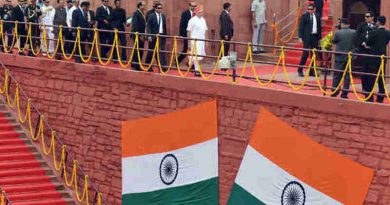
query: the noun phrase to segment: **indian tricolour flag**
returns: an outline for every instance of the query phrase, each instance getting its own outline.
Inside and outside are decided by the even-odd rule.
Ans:
[[[362,166],[347,158],[319,144],[307,136],[299,132],[263,108],[259,115],[253,132],[241,163],[228,203],[228,205],[256,205],[260,204],[275,205],[335,205],[339,204],[356,205],[363,204],[367,192],[373,176],[373,170]]]
[[[217,120],[216,101],[206,102],[190,108],[160,116],[124,122],[122,124],[122,205],[152,205],[163,204],[214,205],[218,204],[218,153]]]

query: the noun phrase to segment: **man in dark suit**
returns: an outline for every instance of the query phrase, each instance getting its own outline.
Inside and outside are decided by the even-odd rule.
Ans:
[[[68,30],[67,27],[66,29],[67,23],[66,24],[67,17],[67,13],[65,5],[66,1],[65,3],[66,0],[61,0],[58,6],[55,10],[55,14],[54,18],[53,23],[56,27],[53,28],[53,32],[54,34],[56,39],[59,39],[59,34],[60,28],[56,26],[63,26],[62,29],[62,39],[65,40],[65,37],[69,35],[67,34]],[[63,49],[59,48],[56,55],[56,59],[61,59],[62,57],[62,50]],[[65,44],[64,48],[65,52],[69,49],[68,46],[70,45],[66,44]]]
[[[315,7],[312,3],[308,7],[308,11],[303,14],[300,18],[299,27],[299,34],[298,32],[300,44],[301,43],[303,42],[303,48],[308,49],[318,48],[318,43],[321,37],[321,21],[318,15],[314,12]],[[304,50],[299,64],[298,71],[298,75],[303,78],[304,74],[303,71],[303,67],[306,63],[308,57],[309,51]],[[314,76],[314,72],[311,68],[309,74],[310,76]]]
[[[386,16],[379,16],[377,19],[377,23],[378,29],[371,32],[367,41],[364,45],[365,47],[370,49],[370,54],[377,55],[387,55],[387,46],[390,40],[390,32],[385,28],[386,20]],[[381,58],[371,58],[370,69],[370,73],[377,74],[379,71],[381,63]],[[382,95],[377,96],[377,102],[383,103],[385,91],[383,79],[381,77],[378,82],[379,92]],[[369,76],[368,79],[369,85],[368,83],[368,88],[367,92],[370,92],[374,87],[376,76]],[[385,69],[386,67],[386,59],[385,61]],[[369,101],[373,101],[372,97]]]
[[[135,33],[137,32],[140,34],[145,33],[146,25],[146,20],[144,12],[146,11],[146,5],[145,1],[142,1],[137,4],[137,9],[134,13],[132,19],[132,25],[131,32]],[[144,45],[145,41],[145,37],[141,35],[139,35],[139,39],[138,44],[140,60],[140,62],[138,58],[138,53],[136,49],[135,51],[132,58],[132,68],[135,70],[141,70],[140,67],[140,63],[142,63]],[[136,35],[132,34],[130,36],[133,40],[135,43],[135,36]]]
[[[13,8],[11,0],[5,0],[5,3],[1,9],[1,14],[0,18],[5,21],[10,21],[11,19],[11,13]],[[8,22],[9,23],[5,22],[3,24],[4,38],[6,35],[8,39],[8,43],[7,43],[9,47],[11,46],[13,38],[12,32],[13,28],[13,24]],[[3,49],[3,42],[4,41],[0,40],[0,44],[1,48],[0,49]]]
[[[166,18],[164,14],[162,14],[163,5],[160,3],[156,3],[155,8],[156,12],[152,14],[148,17],[147,24],[147,32],[148,34],[163,35],[167,35],[166,26]],[[165,53],[163,53],[165,50],[166,41],[165,37],[159,37],[159,52],[160,62],[164,71],[166,70],[166,66]],[[149,50],[154,50],[156,43],[157,38],[154,36],[148,36],[149,46]],[[152,61],[153,53],[153,52],[154,51],[149,51],[147,55],[146,62],[149,63]]]
[[[125,31],[126,17],[126,10],[122,8],[121,7],[121,0],[116,0],[114,1],[115,5],[115,8],[113,12],[113,28],[123,32]],[[126,61],[127,59],[126,48],[124,48],[127,44],[127,42],[126,37],[124,33],[118,33],[118,39],[120,42],[119,46],[124,46],[121,50],[121,60],[122,60]],[[115,63],[118,59],[118,56],[116,50],[114,52],[114,61]]]
[[[196,6],[197,6],[195,2],[191,1],[189,4],[189,8],[183,12],[182,12],[180,21],[179,36],[183,37],[187,37],[187,29],[189,20],[191,19],[194,13],[195,12],[193,12]],[[183,48],[181,52],[182,53],[178,58],[179,63],[188,55],[186,55],[188,48],[188,41],[189,40],[185,39],[183,41]]]
[[[25,13],[26,0],[18,0],[18,5],[14,6],[11,13],[11,21],[18,21],[19,23],[17,29],[17,30],[19,37],[19,45],[21,49],[23,49],[25,45],[27,38],[27,26],[26,22]],[[23,52],[19,52],[19,55],[24,55],[24,53]]]
[[[370,34],[370,32],[376,29],[376,26],[374,22],[374,16],[372,12],[366,12],[365,15],[365,22],[361,23],[358,27],[357,29],[358,41],[357,40],[358,46],[359,44],[358,49],[359,53],[364,54],[369,54],[370,52],[371,51],[364,46],[366,43]],[[370,73],[370,70],[371,58],[367,57],[359,57],[358,61],[360,66],[362,67],[362,71],[366,73]],[[362,87],[363,91],[367,92],[371,91],[369,87],[370,87],[369,76],[363,75],[361,75]]]
[[[234,32],[234,27],[233,22],[230,16],[231,8],[231,4],[229,3],[224,3],[223,8],[224,9],[221,14],[219,19],[220,21],[220,35],[221,39],[225,41],[229,41],[232,39]],[[228,43],[226,42],[224,46],[224,54],[225,56],[229,55],[230,43]]]
[[[355,46],[356,36],[356,30],[351,29],[349,28],[350,24],[348,19],[341,19],[340,21],[341,25],[341,29],[335,33],[333,38],[332,43],[336,45],[336,52],[343,52],[347,53],[353,50]],[[333,72],[333,77],[332,88],[336,88],[339,84],[343,75],[344,70],[345,71],[348,60],[348,56],[341,54],[335,54],[335,69],[338,70]],[[347,74],[344,79],[343,92],[342,90],[341,98],[347,98],[348,92],[350,85],[350,75]],[[339,89],[337,92],[332,95],[332,97],[336,97],[339,93]]]
[[[90,3],[85,1],[81,3],[79,8],[73,11],[72,18],[72,27],[89,28],[90,26],[88,19],[88,15],[89,7]],[[87,40],[88,36],[88,32],[82,31],[82,29],[80,33],[81,51],[83,56],[86,54],[85,49],[85,43]],[[79,49],[76,49],[76,52],[78,55],[75,60],[78,63],[82,63],[80,56],[79,58],[80,54]],[[73,35],[76,36],[76,35],[77,34]]]
[[[98,29],[107,30],[113,30],[112,23],[113,19],[112,16],[113,12],[113,8],[112,7],[107,4],[109,4],[109,0],[102,0],[103,5],[102,6],[97,8],[96,13],[96,18],[98,23],[97,27]],[[113,32],[111,32],[99,31],[99,39],[100,44],[107,44],[110,46],[101,46],[101,55],[104,59],[105,58],[107,57],[107,53],[110,49],[113,42]]]

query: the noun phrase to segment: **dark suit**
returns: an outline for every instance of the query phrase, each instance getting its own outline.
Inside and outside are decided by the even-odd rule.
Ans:
[[[166,19],[164,14],[160,14],[160,19],[158,22],[157,13],[151,13],[147,19],[147,33],[150,34],[158,34],[165,35],[167,34],[166,27]],[[166,53],[160,52],[165,50],[166,41],[165,37],[160,37],[159,40],[159,46],[160,56],[159,54],[161,65],[162,65],[164,70],[166,70],[165,65],[166,65],[165,54]],[[149,42],[149,48],[150,50],[154,50],[156,43],[156,37],[152,37],[152,42]],[[153,51],[149,51],[147,55],[146,62],[149,63],[152,61],[153,53]],[[160,24],[162,24],[162,32],[160,32]]]
[[[69,30],[67,27],[67,13],[65,8],[63,7],[57,7],[55,10],[55,14],[53,22],[54,25],[58,26],[62,25],[62,34],[63,40],[68,39],[69,37]],[[60,28],[58,27],[54,27],[53,32],[55,34],[56,38],[59,38],[59,34]],[[70,48],[70,46],[69,42],[65,42],[64,49],[66,53]],[[62,53],[62,49],[60,48],[59,48],[57,53],[60,54]],[[60,57],[60,55],[57,56]]]
[[[155,9],[153,7],[151,10],[147,11],[146,16],[146,23],[148,20],[148,18],[150,15],[155,13]]]
[[[14,24],[5,22],[3,23],[4,37],[7,36],[8,38],[8,46],[11,46],[13,38],[12,32],[13,28],[13,25]],[[11,20],[11,16],[12,10],[13,9],[12,5],[7,4],[2,7],[1,8],[1,19],[5,21],[9,21]],[[3,42],[0,38],[0,42],[1,50],[3,46]]]
[[[193,17],[192,16],[191,11],[187,9],[187,10],[182,13],[181,15],[179,32],[179,36],[183,37],[187,37],[187,29],[189,20]],[[187,53],[188,47],[188,41],[189,40],[185,39],[183,41],[183,48],[181,52],[183,53]],[[185,54],[181,54],[178,59],[179,63],[188,55]]]
[[[376,30],[371,32],[368,39],[366,43],[370,48],[370,53],[374,55],[387,55],[387,46],[390,40],[390,31],[389,31],[384,28],[380,28]],[[379,70],[381,63],[381,59],[379,58],[371,58],[370,69],[370,73],[376,74],[380,71]],[[369,76],[368,81],[368,88],[367,92],[370,92],[374,87],[374,85],[376,78],[375,76]],[[385,94],[384,83],[381,77],[378,82],[379,92],[380,94]],[[377,97],[377,102],[383,102],[384,98],[384,96],[382,95]],[[386,59],[385,61],[385,69],[386,67]]]
[[[105,7],[109,10],[108,11],[103,7],[105,6],[102,6],[96,9],[96,18],[98,23],[97,26],[98,29],[109,30],[113,30],[112,24],[113,18],[113,11],[112,7],[109,6]],[[111,32],[107,32],[99,31],[99,39],[101,44],[105,44],[112,45],[113,41],[113,33]],[[101,46],[101,56],[106,57],[108,51],[110,50],[111,46]],[[104,20],[108,21],[108,23],[107,24]]]
[[[19,23],[17,29],[18,33],[20,37],[20,48],[22,48],[25,46],[27,33],[26,29],[25,18],[25,13],[24,8],[19,5],[13,7],[11,14],[11,21],[18,21]],[[20,54],[22,54],[21,52]]]
[[[332,43],[336,45],[336,51],[339,52],[349,52],[353,50],[355,46],[356,36],[356,31],[352,29],[341,29],[335,33],[333,40],[332,38]],[[336,54],[335,57],[335,69],[339,70],[341,72],[334,71],[333,74],[333,78],[332,87],[335,88],[339,85],[340,82],[348,61],[348,56],[346,55]],[[346,74],[342,93],[341,97],[347,98],[348,92],[350,85],[350,75]],[[338,91],[331,96],[336,97],[339,93],[339,91]]]
[[[88,21],[87,12],[84,12],[81,8],[77,8],[79,9],[74,10],[72,16],[72,27],[89,28],[90,26],[89,22]],[[89,32],[81,31],[80,34],[80,42],[86,42],[89,35]],[[86,54],[85,49],[85,43],[81,43],[81,51],[84,56]],[[81,61],[80,57],[76,57],[76,62],[81,62]],[[79,56],[80,54],[78,47],[76,47],[76,52]],[[76,36],[77,32],[76,30],[76,34],[73,36]]]
[[[140,34],[145,33],[146,25],[146,20],[144,15],[141,10],[138,10],[134,12],[132,19],[132,25],[131,32],[137,33],[135,32],[137,32]],[[132,68],[135,70],[140,70],[139,65],[138,53],[136,51],[133,55],[132,62]],[[139,45],[138,43],[140,57],[142,62],[144,44],[144,40],[140,39],[141,35],[139,35]],[[130,36],[135,42],[135,35],[131,34]]]
[[[370,50],[365,48],[362,44],[363,42],[367,42],[369,36],[371,31],[376,30],[376,27],[374,23],[368,24],[365,21],[358,26],[357,31],[357,37],[358,49],[359,53],[364,54],[369,54]],[[362,67],[362,71],[365,73],[370,73],[373,71],[370,71],[370,66],[372,59],[368,57],[358,57],[358,62],[361,67]],[[363,75],[361,75],[362,87],[363,91],[369,92],[370,90],[370,80],[369,76]]]
[[[224,10],[221,14],[220,17],[220,38],[226,41],[230,41],[232,39],[234,32],[234,27],[233,22],[229,14]],[[224,55],[226,56],[229,55],[230,43],[225,43]],[[229,37],[226,40],[225,36]]]
[[[119,31],[125,31],[126,15],[126,11],[122,8],[115,8],[113,12],[113,28],[118,30]],[[124,33],[118,33],[118,38],[120,41],[120,45],[122,46],[126,46],[127,44],[127,42],[126,37]],[[121,60],[127,60],[126,48],[122,48],[121,51]],[[118,59],[117,53],[118,52],[114,51],[114,59]]]
[[[303,42],[303,47],[306,49],[318,48],[318,43],[321,37],[321,21],[318,15],[319,14],[314,14],[316,19],[317,25],[317,33],[315,34],[312,33],[313,29],[313,23],[314,17],[307,12],[301,16],[299,24],[299,33],[298,31],[299,38],[301,38]],[[302,72],[303,71],[303,67],[306,63],[308,57],[309,51],[303,51],[303,52],[299,65],[298,72]],[[310,74],[313,75],[313,71],[312,68]]]

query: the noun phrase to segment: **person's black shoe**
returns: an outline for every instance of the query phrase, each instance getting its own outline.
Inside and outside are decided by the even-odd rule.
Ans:
[[[300,71],[299,69],[298,74],[299,77],[304,77],[304,75],[303,71]]]
[[[349,99],[348,96],[344,95],[339,96],[344,99]]]
[[[33,54],[30,50],[28,53],[28,56],[35,57],[35,55],[33,55]]]
[[[195,77],[201,77],[201,75],[199,71],[195,71],[194,74]]]
[[[377,97],[377,98],[376,102],[379,103],[383,103],[384,102],[384,98],[382,97]]]
[[[309,76],[315,77],[315,73],[313,72],[309,72]]]

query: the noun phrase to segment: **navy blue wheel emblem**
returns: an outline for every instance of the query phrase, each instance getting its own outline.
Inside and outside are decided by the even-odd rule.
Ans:
[[[172,154],[168,154],[164,156],[160,164],[160,170],[159,168],[160,177],[161,181],[165,184],[167,185],[171,185],[176,179],[178,174],[179,168],[179,166],[177,158]]]
[[[284,205],[304,205],[305,203],[306,197],[304,188],[300,183],[295,181],[291,181],[284,187],[281,198],[281,204]]]

